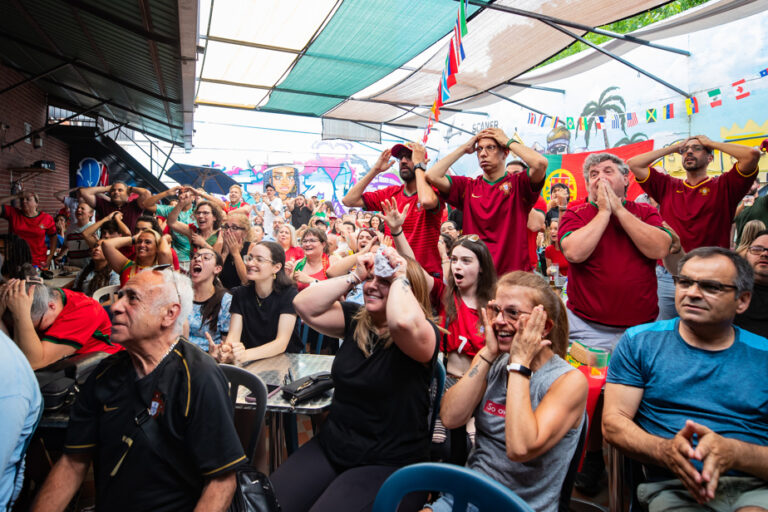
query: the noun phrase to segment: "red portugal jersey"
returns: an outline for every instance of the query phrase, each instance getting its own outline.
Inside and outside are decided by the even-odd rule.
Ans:
[[[486,244],[492,256],[499,276],[514,270],[531,270],[531,259],[528,249],[527,216],[535,203],[543,186],[544,180],[539,183],[532,183],[526,171],[512,175],[506,174],[496,182],[488,182],[482,175],[475,178],[459,176],[446,176],[452,184],[448,194],[444,196],[447,203],[463,211],[463,225],[462,229],[464,234],[477,234]]]
[[[654,321],[658,313],[657,284],[655,270],[656,261],[647,257],[637,248],[616,217],[612,215],[610,221],[592,254],[582,263],[570,263],[568,271],[568,307],[581,318],[609,326],[628,327]],[[561,217],[558,232],[560,242],[573,232],[585,226],[597,215],[598,209],[594,203],[586,202],[570,206]],[[624,205],[627,210],[647,224],[663,229],[661,216],[652,206],[625,200]]]
[[[59,344],[64,344],[76,348],[76,354],[83,354],[97,352],[115,353],[123,349],[121,346],[109,344],[109,337],[111,333],[111,324],[107,312],[96,300],[81,293],[69,290],[55,289],[62,296],[63,309],[49,328],[39,336],[41,340]]]
[[[18,209],[9,205],[5,205],[2,209],[2,217],[8,220],[10,224],[10,231],[26,241],[30,248],[32,259],[32,264],[42,267],[45,263],[48,249],[45,243],[45,234],[56,237],[56,232],[54,219],[48,213],[40,212],[36,217],[27,217]]]
[[[443,306],[442,300],[446,287],[440,278],[434,278],[433,291],[440,301],[439,311],[440,325],[450,332],[443,336],[440,349],[445,352],[456,352],[473,357],[484,347],[485,343],[484,327],[477,310],[467,306],[461,298],[456,295],[452,298],[456,308],[456,317],[451,323],[446,325],[446,313]]]
[[[749,190],[757,175],[757,170],[749,176],[742,175],[735,163],[730,171],[716,177],[710,177],[693,187],[684,180],[672,177],[659,171],[655,168],[650,168],[650,174],[645,181],[637,181],[643,189],[658,202],[661,216],[677,233],[680,238],[683,249],[687,252],[697,247],[710,246],[730,247],[730,228],[739,202]]]
[[[564,276],[568,276],[569,263],[560,250],[559,250],[553,243],[545,248],[545,257],[550,260],[552,264],[559,264],[559,271],[560,275]]]
[[[441,260],[437,246],[443,210],[445,206],[443,201],[439,200],[437,207],[431,210],[424,210],[418,200],[418,194],[408,195],[406,194],[404,185],[397,186],[393,185],[376,191],[363,193],[362,197],[365,209],[372,211],[383,211],[383,200],[395,198],[400,211],[404,210],[405,204],[410,204],[410,209],[402,227],[404,234],[410,245],[417,260],[425,270],[434,276],[442,276]]]
[[[538,236],[538,232],[527,229],[527,235],[528,249],[532,270],[535,270],[538,265],[538,256],[536,240]],[[547,204],[543,197],[539,196],[533,208],[533,209],[538,210],[545,214],[547,210]]]

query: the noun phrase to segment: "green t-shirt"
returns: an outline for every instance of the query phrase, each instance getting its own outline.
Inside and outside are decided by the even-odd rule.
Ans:
[[[740,242],[742,232],[746,223],[752,220],[760,220],[768,226],[768,195],[756,197],[754,204],[751,206],[745,207],[734,220],[736,228],[736,243],[737,247]]]
[[[172,246],[176,251],[180,261],[189,261],[191,258],[191,246],[188,238],[171,230],[172,240]],[[186,224],[196,224],[194,213],[194,208],[190,208],[189,210],[180,212],[178,218],[179,222]],[[174,208],[169,205],[156,205],[156,215],[167,218],[170,213]]]

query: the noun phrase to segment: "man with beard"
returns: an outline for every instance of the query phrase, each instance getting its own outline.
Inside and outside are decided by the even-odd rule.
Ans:
[[[751,300],[748,309],[742,313],[736,315],[734,324],[746,330],[768,338],[768,229],[758,233],[755,239],[747,250],[745,257],[753,270],[754,276],[754,287]]]
[[[306,206],[306,201],[304,195],[300,194],[294,198],[286,200],[286,205],[291,214],[291,223],[295,229],[299,229],[302,225],[308,225],[310,219],[312,215],[312,210]]]
[[[117,181],[109,186],[99,186],[80,189],[80,197],[91,207],[95,209],[98,219],[104,218],[114,211],[119,211],[123,217],[123,221],[133,233],[135,229],[135,224],[139,216],[143,215],[143,202],[152,194],[146,189],[133,186],[127,186],[124,182]],[[138,198],[132,200],[128,199],[132,193],[138,194]],[[100,194],[107,193],[110,199],[106,200]]]
[[[757,175],[757,163],[761,154],[758,149],[737,144],[717,143],[702,135],[697,135],[679,143],[633,157],[626,162],[639,185],[658,203],[661,216],[679,236],[685,253],[702,246],[730,247],[730,229],[737,206],[749,190]],[[686,174],[686,179],[674,178],[649,165],[671,153],[680,153]],[[729,171],[719,176],[711,177],[707,175],[707,167],[713,159],[713,150],[718,150],[734,158],[736,162]]]
[[[372,169],[354,185],[342,200],[343,204],[348,207],[362,207],[370,211],[382,211],[384,200],[396,200],[398,209],[407,214],[401,232],[392,233],[393,238],[403,233],[414,252],[416,260],[431,274],[436,277],[442,277],[441,260],[437,244],[440,234],[440,229],[444,204],[438,197],[436,190],[427,183],[425,176],[427,157],[425,147],[419,144],[410,142],[403,144],[398,144],[382,152]],[[371,192],[363,192],[375,177],[389,169],[395,163],[389,159],[393,156],[399,160],[400,174],[403,185],[395,185]]]
[[[678,234],[684,253],[699,247],[708,246],[730,247],[731,227],[738,204],[749,190],[757,175],[760,153],[758,149],[736,144],[716,143],[701,134],[678,143],[633,157],[627,163],[637,182],[659,205],[659,211],[663,220]],[[673,153],[680,153],[686,174],[686,179],[674,178],[654,167],[648,167],[658,160]],[[712,160],[714,149],[737,159],[731,170],[719,176],[713,177],[707,175],[707,167]],[[656,275],[661,290],[672,290],[672,277],[668,269]],[[670,318],[676,315],[674,311],[662,311],[661,318]],[[660,303],[668,303],[672,300],[671,296],[663,295],[659,299]]]

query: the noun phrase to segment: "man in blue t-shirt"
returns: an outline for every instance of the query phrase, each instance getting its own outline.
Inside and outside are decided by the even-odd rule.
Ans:
[[[631,456],[647,464],[648,481],[638,487],[638,496],[651,512],[671,509],[680,510],[706,504],[708,510],[727,511],[765,510],[768,503],[768,381],[764,378],[768,364],[768,340],[732,325],[735,315],[746,310],[750,303],[753,280],[752,269],[746,261],[731,251],[717,247],[696,248],[681,259],[675,279],[675,304],[681,318],[641,325],[627,330],[619,342],[610,363],[603,416],[603,431],[606,440]]]

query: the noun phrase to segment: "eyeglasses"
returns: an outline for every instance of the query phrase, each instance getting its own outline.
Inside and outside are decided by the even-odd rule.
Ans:
[[[319,239],[302,239],[301,242],[301,244],[311,244],[318,243],[319,241]]]
[[[768,253],[768,248],[762,246],[756,245],[754,246],[750,246],[747,250],[750,254],[755,255],[759,255],[765,252]]]
[[[468,240],[468,241],[476,243],[480,241],[480,237],[476,234],[467,234],[469,235],[464,235],[460,236],[457,240],[457,242],[460,242],[464,240]]]
[[[256,263],[262,264],[269,263],[274,263],[273,260],[268,259],[260,256],[253,256],[249,254],[248,254],[243,257],[243,261],[247,264]]]
[[[197,258],[201,259],[205,261],[211,261],[215,259],[215,255],[214,253],[206,252],[201,252],[197,251],[193,256],[192,259],[197,259]]]
[[[245,228],[240,226],[234,225],[224,224],[222,227],[223,230],[227,230],[244,231],[247,229]]]
[[[696,284],[701,292],[708,295],[717,295],[723,293],[727,290],[736,290],[739,288],[734,285],[730,285],[711,280],[697,280],[684,276],[672,276],[675,283],[678,286],[683,290],[687,290]]]
[[[477,152],[479,153],[483,151],[484,150],[488,152],[494,152],[498,149],[498,145],[491,144],[486,146],[482,146],[478,145],[477,148]]]
[[[506,322],[514,322],[518,320],[523,314],[531,314],[531,311],[519,310],[515,308],[502,308],[497,305],[489,305],[488,308],[493,314],[494,317],[498,316],[500,313],[503,314],[503,317]]]

